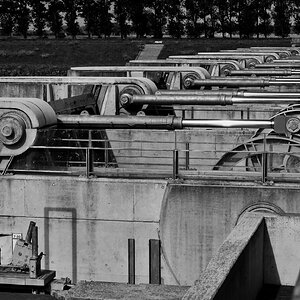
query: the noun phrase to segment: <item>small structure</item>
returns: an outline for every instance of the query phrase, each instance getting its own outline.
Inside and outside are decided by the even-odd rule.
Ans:
[[[46,289],[46,287],[55,276],[57,272],[49,270],[41,270],[41,260],[44,254],[42,253],[38,254],[38,228],[35,222],[31,221],[28,228],[25,240],[22,239],[18,239],[13,250],[12,261],[9,265],[0,265],[0,285],[17,286],[21,286],[30,288],[34,291],[42,290]]]

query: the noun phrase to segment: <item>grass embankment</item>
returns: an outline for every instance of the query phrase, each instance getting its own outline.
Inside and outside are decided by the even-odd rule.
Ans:
[[[130,60],[135,58],[145,43],[151,43],[155,41],[150,39],[140,40],[126,40],[124,41],[119,39],[95,40],[82,39],[78,40],[12,40],[9,39],[0,41],[0,76],[48,76],[66,75],[67,70],[72,66],[105,65],[124,65]],[[180,40],[165,39],[163,42],[165,46],[160,54],[159,58],[165,58],[170,55],[181,54],[195,54],[200,51],[217,51],[221,49],[234,49],[238,47],[248,47],[257,45],[264,46],[291,46],[291,39],[261,39],[257,40],[223,39],[208,39],[188,40],[184,39]]]
[[[126,62],[132,59],[135,59],[142,46],[139,41],[103,40],[5,40],[0,42],[0,76],[27,76],[66,75],[67,70],[72,66],[103,65],[125,65]]]

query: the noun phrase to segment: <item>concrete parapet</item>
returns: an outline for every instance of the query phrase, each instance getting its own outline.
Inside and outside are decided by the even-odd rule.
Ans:
[[[233,299],[256,299],[264,285],[279,286],[294,286],[298,277],[300,265],[300,255],[298,250],[300,246],[300,217],[291,214],[281,215],[272,214],[264,216],[260,213],[247,213],[240,221],[220,247],[217,253],[213,256],[206,269],[192,287],[188,291],[183,298],[184,300]]]
[[[216,254],[209,263],[205,271],[196,282],[194,286],[190,288],[183,298],[185,300],[194,300],[199,299],[203,300],[214,299],[255,299],[263,284],[263,247],[264,225],[263,215],[247,218],[243,218],[240,223],[236,226],[228,237],[221,246]]]

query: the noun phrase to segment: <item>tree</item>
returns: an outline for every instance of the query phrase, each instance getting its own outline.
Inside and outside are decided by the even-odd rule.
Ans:
[[[97,1],[95,0],[85,1],[87,0],[81,0],[79,4],[80,10],[80,16],[84,19],[85,25],[85,30],[87,31],[88,37],[89,38],[91,38],[91,35],[94,30],[95,30],[97,21],[98,10]]]
[[[141,38],[145,36],[145,35],[149,33],[149,13],[148,13],[145,0],[135,1],[137,0],[128,0],[128,16],[132,23],[132,29],[135,33],[137,38]]]
[[[65,10],[65,19],[67,26],[67,27],[66,31],[71,35],[74,40],[79,32],[79,25],[77,21],[78,14],[80,6],[79,5],[79,0],[63,0],[63,2]]]
[[[16,32],[22,34],[25,39],[27,38],[27,36],[29,25],[31,21],[30,10],[28,1],[24,0],[20,1],[17,1],[16,4],[15,12],[16,14],[15,18],[16,26]]]
[[[258,6],[259,7],[259,11],[260,24],[258,24],[258,32],[263,34],[266,39],[267,37],[267,36],[271,34],[273,29],[271,25],[271,12],[272,0],[260,0],[260,2]]]
[[[275,34],[282,37],[282,38],[287,37],[290,32],[290,16],[291,18],[290,11],[290,7],[291,1],[289,0],[283,1],[279,0],[275,0],[274,15],[273,13]]]
[[[187,34],[190,37],[195,38],[200,37],[201,33],[200,14],[201,10],[200,6],[202,2],[195,0],[185,0],[185,5],[187,22],[186,26]]]
[[[116,19],[119,26],[119,28],[120,34],[122,39],[126,39],[129,32],[129,27],[128,23],[129,19],[129,1],[127,0],[115,0],[114,3],[114,7],[115,19]]]
[[[169,33],[172,37],[179,38],[184,34],[184,19],[185,17],[183,11],[182,1],[180,0],[167,0],[166,3],[166,10],[168,18],[168,24],[167,28]]]
[[[49,7],[48,5],[47,19],[48,27],[49,25],[50,29],[54,34],[57,39],[59,35],[62,31],[63,19],[62,14],[64,7],[64,5],[62,1],[58,0],[50,0]]]
[[[100,38],[103,34],[105,38],[106,37],[110,36],[112,31],[112,21],[111,23],[112,16],[110,12],[109,11],[111,3],[110,1],[104,0],[100,0],[97,2],[96,9],[97,13],[95,21],[95,25],[93,28],[93,33],[98,35]]]
[[[252,1],[250,0],[239,0],[238,5],[239,3],[238,10],[238,15],[239,33],[240,37],[244,38],[248,38],[252,37],[255,32],[255,26],[257,19],[257,15]]]
[[[36,30],[36,34],[40,37],[44,36],[45,32],[44,30],[46,25],[47,15],[46,3],[50,1],[30,0],[31,11],[33,24]]]
[[[167,19],[166,16],[166,3],[165,1],[157,0],[146,0],[147,5],[151,12],[149,16],[154,38],[158,38],[158,39],[162,38],[164,30],[164,25],[165,27]]]
[[[228,15],[229,5],[228,1],[224,0],[216,0],[217,14],[216,12],[220,25],[220,30],[222,33],[223,39],[228,31],[229,24],[228,19]]]
[[[17,4],[16,6],[16,1],[12,0],[1,0],[0,3],[0,22],[2,29],[2,33],[5,35],[11,36],[15,25],[16,12]]]

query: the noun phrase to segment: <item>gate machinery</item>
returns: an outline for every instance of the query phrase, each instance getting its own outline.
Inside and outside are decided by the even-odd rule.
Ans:
[[[229,50],[221,50],[220,53],[224,53],[232,55],[262,55],[264,58],[264,62],[271,62],[274,60],[279,59],[281,58],[279,54],[273,51],[271,52],[265,52],[255,51],[257,52],[251,51],[247,51]],[[199,54],[203,55],[203,52],[201,52],[197,54]]]
[[[207,70],[210,76],[222,76],[226,75],[229,70],[233,69],[237,70],[242,69],[245,64],[245,61],[238,62],[235,60],[218,60],[192,59],[194,60],[186,59],[171,59],[163,60],[133,60],[128,63],[131,66],[141,66],[145,67],[150,66],[182,66],[197,67],[201,67]]]
[[[277,47],[268,46],[270,47],[266,46],[262,47],[263,46],[253,46],[255,47],[250,47],[250,49],[252,49],[256,50],[261,49],[270,51],[277,50],[286,50],[290,51],[293,56],[299,55],[300,53],[300,48],[298,47],[293,47],[295,46],[289,47],[283,47],[285,46],[280,47],[276,46]]]
[[[119,109],[119,98],[123,93],[142,94],[152,94],[156,92],[157,88],[155,84],[150,80],[146,78],[109,77],[19,77],[0,77],[0,96],[21,97],[40,98],[50,103],[57,113],[84,113],[106,115],[128,113]]]
[[[229,53],[213,52],[202,52],[197,54],[191,55],[172,55],[168,57],[171,59],[204,59],[208,60],[212,59],[213,60],[215,59],[220,60],[224,59],[231,60],[235,60],[239,62],[242,61],[240,62],[246,61],[246,67],[254,67],[257,63],[261,63],[265,62],[265,55],[257,55],[244,53],[240,54]]]
[[[238,48],[234,50],[222,50],[219,52],[232,52],[232,51],[236,52],[255,53],[265,53],[269,54],[270,53],[274,53],[278,54],[280,59],[283,59],[291,57],[292,55],[291,51],[290,51],[286,49],[278,49],[274,48],[270,49],[261,49],[243,48]]]
[[[177,66],[108,66],[88,66],[86,67],[72,67],[68,72],[68,76],[111,76],[122,77],[120,76],[129,77],[144,77],[152,80],[156,85],[160,89],[165,89],[178,90],[182,89],[182,82],[187,78],[201,79],[210,78],[208,71],[201,67]]]
[[[86,115],[70,115],[56,114],[51,105],[40,99],[25,98],[0,98],[1,114],[0,118],[1,148],[1,173],[33,170],[37,172],[78,171],[84,168],[94,169],[94,163],[97,163],[98,171],[105,170],[107,166],[112,166],[116,171],[128,166],[135,170],[137,166],[151,169],[151,163],[156,160],[156,167],[165,166],[165,161],[171,159],[169,155],[162,157],[157,154],[162,152],[162,142],[168,144],[174,137],[169,134],[170,130],[178,131],[178,135],[185,140],[188,136],[191,147],[197,147],[201,135],[200,128],[209,128],[215,131],[208,133],[212,136],[217,133],[217,128],[272,129],[277,136],[285,135],[288,139],[299,132],[300,126],[298,115],[287,115],[281,114],[269,120],[187,119],[173,115],[163,116],[147,116],[143,114],[122,116]],[[166,105],[173,104],[221,105],[239,103],[298,103],[300,98],[282,97],[276,95],[260,98],[250,94],[243,95],[206,95],[174,96],[162,95],[136,95],[124,93],[120,98],[120,106],[126,110],[128,106],[140,108],[153,102]],[[162,130],[160,135],[161,143],[153,142],[151,147],[152,155],[144,157],[128,155],[128,143],[141,145],[142,153],[147,151],[146,146],[149,142],[149,136],[158,130]],[[208,158],[207,153],[199,151],[193,158],[201,168],[206,169],[202,161]],[[136,129],[144,129],[138,132],[138,141],[133,138],[137,133]],[[219,159],[221,154],[215,155],[214,161]],[[130,137],[129,141],[124,139]],[[133,150],[137,150],[134,145]]]

